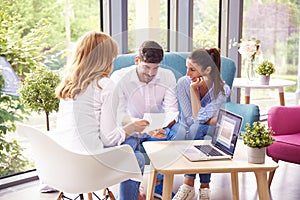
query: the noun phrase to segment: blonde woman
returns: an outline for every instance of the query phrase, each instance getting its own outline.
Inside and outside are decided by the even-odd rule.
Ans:
[[[100,32],[91,31],[80,38],[76,47],[72,64],[67,68],[62,81],[55,92],[60,101],[57,122],[57,128],[58,134],[55,134],[65,147],[77,152],[94,153],[106,147],[118,145],[125,143],[131,144],[135,151],[136,156],[142,172],[144,168],[144,156],[135,148],[138,141],[131,141],[131,134],[135,132],[141,132],[149,123],[145,120],[139,120],[129,123],[122,127],[117,127],[112,101],[112,95],[114,87],[114,83],[108,78],[113,69],[113,60],[117,55],[118,49],[117,44],[110,36]],[[121,200],[138,200],[139,196],[139,182],[129,180],[121,183],[119,198]]]

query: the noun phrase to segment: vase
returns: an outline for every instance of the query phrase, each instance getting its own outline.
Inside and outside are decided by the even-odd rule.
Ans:
[[[248,147],[248,162],[250,163],[259,164],[263,164],[265,161],[266,147],[260,148],[258,148]]]
[[[270,75],[259,75],[259,81],[261,85],[269,85],[270,77]]]
[[[255,77],[255,74],[254,69],[255,65],[254,61],[248,60],[246,62],[246,70],[247,78],[249,81],[253,81]]]

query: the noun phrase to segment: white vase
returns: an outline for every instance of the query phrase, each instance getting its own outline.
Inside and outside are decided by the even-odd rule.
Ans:
[[[250,163],[259,164],[263,164],[265,162],[266,148],[267,147],[260,148],[256,148],[248,147],[248,162]]]
[[[259,75],[259,81],[261,85],[269,85],[270,77],[270,75]]]

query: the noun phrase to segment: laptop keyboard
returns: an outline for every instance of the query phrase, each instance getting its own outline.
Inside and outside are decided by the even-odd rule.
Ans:
[[[206,155],[211,156],[221,156],[224,154],[222,154],[215,149],[211,147],[213,146],[207,145],[196,145],[194,146]]]

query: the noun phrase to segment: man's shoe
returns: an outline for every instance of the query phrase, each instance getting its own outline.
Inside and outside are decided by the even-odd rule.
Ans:
[[[210,200],[211,192],[209,188],[200,188],[199,191],[198,196],[198,200]]]
[[[189,186],[185,184],[184,184],[180,186],[176,194],[175,195],[172,200],[192,200],[194,198],[195,194],[195,192],[194,187]]]

